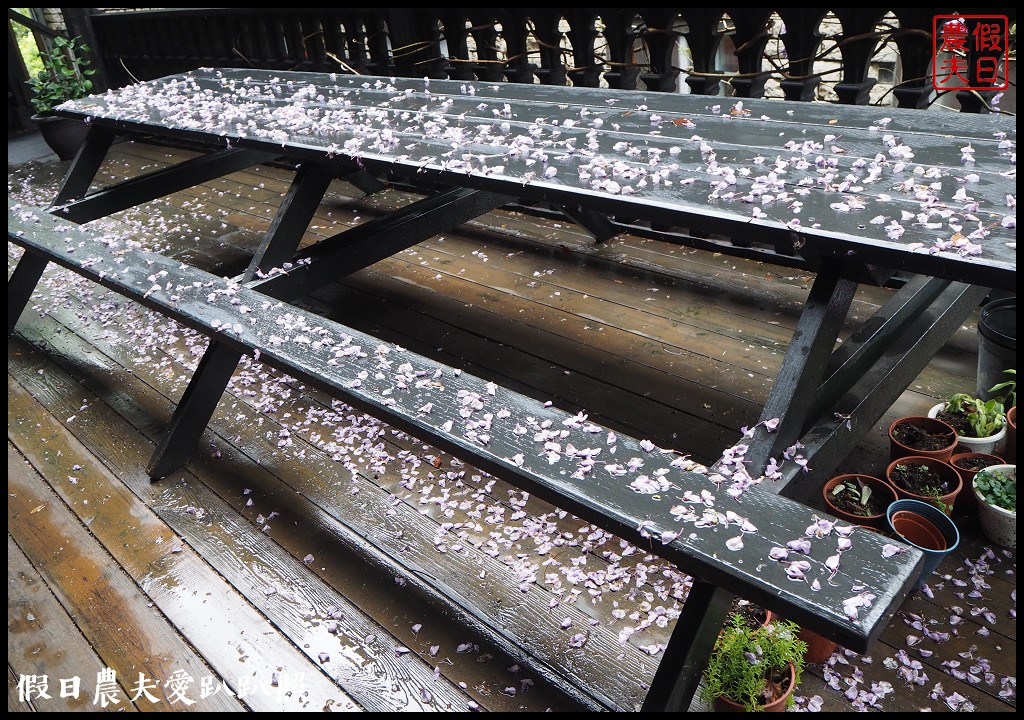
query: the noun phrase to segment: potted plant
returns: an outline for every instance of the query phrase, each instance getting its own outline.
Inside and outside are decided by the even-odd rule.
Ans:
[[[867,475],[852,473],[833,477],[825,483],[822,490],[823,498],[829,512],[837,517],[854,524],[880,529],[885,527],[885,512],[889,505],[898,498],[895,490],[884,480]]]
[[[950,458],[957,443],[957,432],[951,425],[941,420],[924,416],[908,416],[898,419],[891,424],[889,429],[890,449],[890,460],[908,456],[927,456],[946,461]]]
[[[962,452],[951,455],[950,463],[960,474],[965,487],[970,487],[976,474],[987,467],[1006,464],[1005,459],[997,455],[987,453],[969,452]],[[956,508],[959,513],[972,512],[977,509],[974,492],[962,492],[957,499]]]
[[[703,673],[703,683],[700,690],[701,698],[717,711],[783,711],[793,704],[793,694],[803,672],[806,644],[797,638],[798,626],[792,622],[775,620],[753,629],[741,615],[734,613],[720,634]]]
[[[1008,548],[1016,548],[1016,466],[1009,464],[991,466],[979,472],[973,480],[973,489],[979,508],[979,519],[983,532],[991,541]]]
[[[49,51],[41,53],[43,69],[27,83],[32,93],[31,104],[36,113],[31,119],[36,122],[45,141],[61,160],[71,160],[84,140],[88,129],[86,124],[77,120],[59,117],[54,112],[55,108],[64,102],[87,96],[94,86],[90,77],[96,73],[85,53],[89,51],[89,47],[78,42],[78,38],[66,38],[59,36],[54,39]]]
[[[963,486],[962,478],[956,469],[948,463],[927,456],[908,456],[892,461],[886,469],[886,479],[895,490],[900,499],[911,499],[932,504],[949,516],[952,512],[955,500]]]
[[[958,444],[968,451],[991,454],[1006,436],[1005,410],[1002,402],[998,397],[987,400],[975,398],[966,393],[956,393],[945,402],[933,406],[929,412],[928,417],[940,419],[956,429]]]

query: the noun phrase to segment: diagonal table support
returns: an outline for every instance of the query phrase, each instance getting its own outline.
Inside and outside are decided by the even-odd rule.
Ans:
[[[276,154],[265,151],[231,148],[200,156],[137,178],[130,179],[88,195],[84,194],[96,171],[92,167],[92,151],[87,157],[81,154],[70,172],[74,175],[74,183],[66,183],[54,204],[56,215],[81,224],[140,204],[229,174],[275,158]],[[85,183],[85,177],[92,169],[89,181]],[[79,162],[83,163],[81,171],[77,170]]]
[[[446,231],[508,202],[508,196],[480,191],[455,189],[441,195],[420,200],[390,215],[369,222],[324,240],[297,260],[303,260],[288,273],[253,282],[253,286],[267,293],[271,287],[282,296],[294,297],[307,294],[317,287],[336,280],[437,234]],[[193,375],[147,468],[150,478],[156,481],[187,464],[212,416],[243,353],[212,340]],[[300,168],[287,195],[242,279],[248,282],[292,257],[332,177],[318,166]]]
[[[283,264],[293,257],[332,179],[332,175],[316,165],[301,165],[281,204],[242,278],[244,282]]]
[[[588,231],[594,238],[596,243],[599,244],[613,237],[622,230],[604,215],[588,208],[577,205],[564,204],[559,206],[562,212]]]
[[[772,419],[780,420],[776,430],[770,433],[761,425],[756,427],[744,458],[749,473],[755,478],[761,474],[770,458],[781,459],[781,453],[800,438],[811,409],[812,402],[821,384],[830,357],[856,291],[857,283],[842,277],[842,263],[834,258],[824,261],[818,272],[760,418],[761,422]]]
[[[59,206],[73,200],[85,196],[117,134],[114,130],[93,124],[88,130],[86,138],[75,157],[62,182],[61,187],[50,207]]]
[[[875,315],[881,319],[868,334],[881,340],[881,353],[866,367],[853,375],[855,379],[829,408],[837,413],[839,417],[821,412],[814,423],[803,432],[804,455],[810,459],[807,470],[783,467],[783,478],[772,485],[775,491],[797,501],[806,502],[850,452],[851,448],[873,428],[949,339],[977,309],[988,292],[988,288],[934,278],[925,278],[908,283],[909,295],[897,295]],[[850,362],[863,353],[862,349],[852,345],[842,364]],[[901,324],[894,317],[903,312],[900,303],[910,311]]]
[[[152,479],[162,478],[187,463],[207,426],[242,355],[239,351],[212,340],[173,413],[170,421],[146,469]],[[317,165],[304,165],[299,168],[287,193],[243,276],[243,280],[249,280],[259,272],[269,271],[293,256],[333,177]]]
[[[465,189],[454,189],[415,202],[393,213],[367,222],[326,239],[298,257],[289,272],[253,282],[250,286],[270,296],[285,300],[309,293],[318,288],[482,215],[509,202],[509,196],[489,192]]]

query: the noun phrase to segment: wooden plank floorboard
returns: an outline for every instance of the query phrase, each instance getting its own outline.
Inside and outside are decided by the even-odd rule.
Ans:
[[[74,620],[57,600],[43,578],[22,551],[12,537],[8,535],[9,672],[16,678],[15,687],[22,676],[33,676],[37,679],[46,678],[45,686],[33,688],[26,685],[15,695],[24,710],[53,712],[114,711],[137,712],[136,706],[130,700],[104,706],[95,701],[96,678],[105,665],[79,630]],[[8,440],[9,461],[29,463]],[[62,687],[61,680],[74,681],[76,677],[81,683],[77,694]],[[122,687],[120,692],[125,693],[129,688]]]
[[[266,622],[316,664],[314,649],[331,619],[326,606],[349,603],[342,624],[345,651],[364,661],[388,652],[396,670],[413,661],[439,669],[449,706],[518,711],[597,707],[579,688],[597,687],[600,703],[633,708],[658,661],[644,650],[664,642],[673,623],[655,624],[659,605],[673,610],[672,592],[685,586],[639,552],[619,558],[623,547],[548,505],[496,483],[407,436],[347,415],[329,398],[246,360],[237,372],[194,461],[176,482],[173,498],[147,499],[143,504],[217,572]],[[731,444],[739,424],[719,415],[725,406],[757,413],[812,276],[625,235],[596,246],[578,226],[500,210],[326,288],[309,302],[347,322],[346,308],[358,307],[358,322],[411,349],[443,348],[451,363],[522,380],[532,395],[598,403],[629,431],[668,427],[666,420],[684,409],[707,437]],[[964,541],[940,568],[933,599],[918,593],[906,603],[869,656],[839,651],[826,667],[810,667],[800,688],[801,707],[816,694],[827,711],[847,711],[874,689],[877,710],[949,709],[943,698],[956,690],[978,711],[1013,711],[1016,695],[999,696],[1015,679],[1015,553],[989,549],[965,517]],[[58,281],[52,300],[31,303],[49,315],[22,322],[17,333],[33,345],[9,345],[9,371],[37,348],[57,362],[40,378],[25,365],[25,387],[49,388],[45,375],[66,374],[68,394],[44,413],[77,442],[84,431],[96,449],[111,443],[67,417],[102,413],[136,445],[135,454],[105,449],[95,458],[115,478],[138,475],[205,342],[154,322],[155,336],[139,330],[147,317],[122,299]],[[199,258],[226,273],[242,267],[292,177],[284,168],[258,166],[122,213],[118,220],[183,258]],[[973,375],[977,332],[972,319],[961,329],[843,465],[855,471],[875,471],[887,453],[886,418],[925,409]],[[738,372],[728,388],[692,386],[713,408],[687,408],[674,380],[702,368],[695,358],[683,367],[677,355],[680,333],[714,333]],[[407,202],[413,196],[395,189],[366,197],[339,180],[317,212],[304,242],[313,242]],[[119,146],[100,183],[189,156],[187,151],[131,143]],[[590,596],[595,587],[567,581],[519,584],[524,574],[564,573],[579,560],[579,573],[604,578],[619,568],[632,579],[614,591],[606,579],[600,603]],[[10,168],[9,187],[45,198],[60,175],[55,163]],[[871,313],[890,291],[867,287],[857,294],[850,320]],[[219,532],[208,537],[187,508],[215,508]],[[951,639],[907,645],[916,620]],[[357,699],[388,683],[386,672],[378,685],[353,679],[339,683]],[[391,674],[409,697],[436,685]],[[537,529],[565,541],[537,554]],[[567,648],[567,638],[579,628],[590,636],[582,651]],[[909,660],[918,659],[927,681],[908,682]],[[703,353],[710,377],[722,369],[709,344]],[[607,335],[588,343],[583,327],[599,325]],[[19,707],[11,686],[18,678],[10,666],[9,708]],[[620,646],[618,633],[641,627]],[[468,607],[446,605],[445,592]],[[128,493],[149,498],[142,483]],[[467,654],[452,651],[460,642],[472,646]],[[971,668],[977,679],[953,677]],[[174,627],[187,640],[188,626]]]
[[[313,553],[308,531],[297,532],[295,555],[286,557],[257,531],[264,523],[275,526],[320,527],[328,544],[332,536],[330,519],[287,511],[295,499],[276,491],[277,500],[244,493],[237,477],[220,475],[220,491],[231,497],[235,511],[253,515],[240,523],[223,505],[226,500],[214,497],[204,486],[177,482],[152,501],[155,510],[221,574],[279,627],[297,645],[306,649],[312,663],[325,648],[333,659],[328,670],[370,709],[455,709],[466,706],[467,696],[443,680],[435,680],[432,666],[412,663],[412,656],[396,651],[404,645],[362,615],[361,611],[333,589],[316,581],[300,558]],[[153,446],[151,442],[135,443],[141,450],[121,459],[104,458],[120,474],[138,474]],[[69,360],[77,356],[78,347],[63,348],[70,334],[58,331],[56,351]],[[248,488],[279,485],[280,477],[245,483]],[[352,578],[334,577],[337,588],[360,582],[359,572]],[[269,517],[291,515],[286,519],[256,522],[259,509]],[[345,567],[355,559],[336,556],[327,561]],[[140,385],[131,376],[121,377],[117,387]],[[196,526],[195,508],[201,508],[203,522]],[[385,585],[394,588],[395,575],[387,576]],[[128,431],[123,429],[110,434],[122,438]],[[356,542],[357,549],[365,550],[365,542]],[[413,632],[408,639],[411,646],[417,637]],[[273,453],[265,449],[261,456],[269,458]],[[273,510],[255,500],[272,503]],[[377,637],[370,648],[366,638]],[[146,388],[132,387],[141,394]]]

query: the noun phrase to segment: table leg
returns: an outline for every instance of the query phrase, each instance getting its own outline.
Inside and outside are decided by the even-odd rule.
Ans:
[[[50,207],[61,206],[71,201],[85,196],[116,136],[113,130],[93,125],[89,130],[85,140],[63,180],[59,192]]]
[[[779,419],[779,423],[774,432],[767,432],[762,425],[756,428],[745,456],[747,470],[755,478],[761,475],[770,457],[782,461],[782,452],[799,440],[810,412],[812,402],[821,383],[830,357],[856,291],[857,283],[841,277],[842,264],[836,260],[825,260],[818,272],[762,413],[761,420]]]
[[[227,347],[213,338],[180,400],[149,464],[148,471],[151,479],[156,480],[187,464],[210,420],[242,355],[239,351]],[[283,201],[255,253],[249,267],[243,277],[246,281],[258,272],[267,271],[292,257],[333,176],[314,165],[300,167]]]
[[[40,278],[48,263],[47,259],[31,252],[25,251],[8,281],[8,336],[12,333]]]
[[[695,579],[676,622],[671,636],[662,656],[641,710],[645,712],[675,711],[684,713],[688,710],[700,683],[705,666],[719,634],[728,616],[733,594],[702,580]]]
[[[146,469],[152,481],[161,479],[188,463],[198,442],[206,428],[241,357],[241,353],[212,339],[173,414],[169,423]]]

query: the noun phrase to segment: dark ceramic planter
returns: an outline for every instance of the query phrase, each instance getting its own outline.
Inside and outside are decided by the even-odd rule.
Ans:
[[[81,121],[55,116],[45,116],[35,115],[31,118],[37,125],[45,142],[61,161],[73,160],[82,145],[90,127]]]

